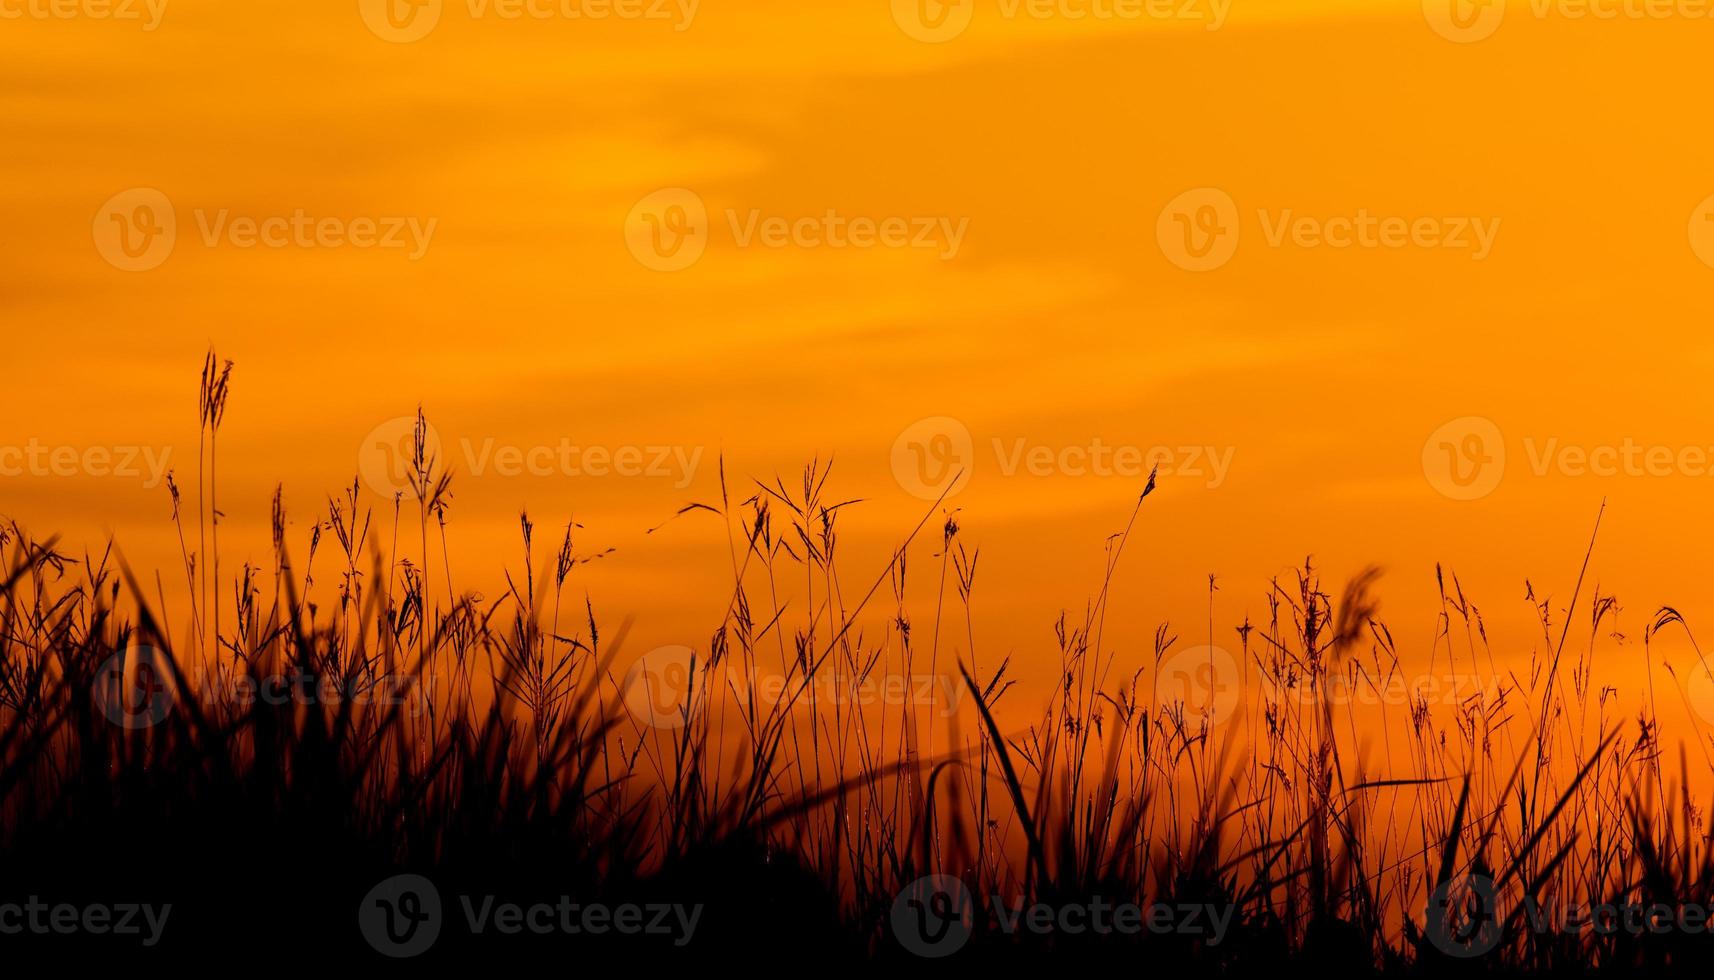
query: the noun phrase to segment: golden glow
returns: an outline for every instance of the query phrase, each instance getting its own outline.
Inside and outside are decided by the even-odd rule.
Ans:
[[[851,581],[866,584],[929,507],[895,477],[895,442],[921,419],[952,417],[970,434],[970,485],[951,501],[984,562],[976,593],[977,647],[1049,679],[1052,620],[1098,588],[1105,537],[1124,526],[1142,477],[1078,473],[1084,448],[1208,448],[1230,460],[1224,477],[1163,475],[1122,567],[1108,643],[1139,664],[1157,621],[1172,620],[1187,643],[1208,640],[1207,573],[1215,573],[1214,642],[1265,611],[1266,582],[1315,554],[1331,585],[1370,561],[1386,565],[1383,613],[1412,657],[1425,657],[1438,609],[1434,563],[1456,570],[1503,662],[1520,663],[1543,644],[1523,587],[1567,599],[1600,501],[1610,502],[1591,576],[1626,605],[1612,659],[1628,710],[1642,697],[1638,638],[1648,611],[1670,602],[1696,623],[1714,612],[1700,576],[1714,481],[1682,451],[1714,446],[1705,406],[1714,275],[1695,220],[1714,191],[1705,122],[1707,17],[1571,17],[1569,5],[1512,2],[1491,37],[1449,40],[1435,4],[1263,2],[1190,3],[1193,19],[1005,16],[1001,0],[982,0],[958,36],[925,43],[883,2],[703,1],[691,19],[502,16],[450,0],[422,39],[395,44],[367,26],[359,3],[169,1],[158,24],[31,14],[27,0],[5,0],[0,40],[7,153],[0,154],[0,301],[5,305],[7,446],[167,448],[185,486],[196,465],[194,375],[209,344],[239,365],[219,457],[225,567],[265,556],[272,485],[284,480],[298,549],[329,494],[353,478],[369,433],[424,406],[457,476],[448,542],[463,587],[492,589],[502,562],[517,563],[517,511],[552,529],[576,516],[582,551],[618,550],[576,574],[606,617],[636,616],[635,648],[706,641],[730,592],[726,529],[700,511],[646,534],[689,501],[717,503],[720,455],[737,499],[816,456],[834,458],[834,498],[865,497],[840,520]],[[0,512],[93,546],[111,531],[141,568],[178,560],[165,488],[100,475],[82,454],[70,475],[26,469],[0,481]],[[500,474],[485,450],[561,446],[701,452],[692,478]],[[1491,421],[1506,447],[1504,478],[1479,500],[1450,500],[1423,471],[1437,428],[1470,416]],[[688,189],[709,213],[700,259],[669,273],[637,261],[627,220],[650,194]],[[1168,202],[1203,187],[1230,198],[1239,239],[1223,265],[1187,272],[1164,247]],[[933,223],[928,247],[769,247],[757,222],[827,216]],[[104,204],[138,187],[165,195],[177,225],[171,256],[142,272],[119,269],[101,250],[137,207]],[[243,247],[242,219],[333,219],[340,239]],[[1409,244],[1333,247],[1341,218],[1409,223]],[[1596,476],[1560,449],[1669,451],[1664,472],[1642,461]],[[402,247],[356,247],[364,219],[401,228]],[[936,519],[914,568],[929,617]],[[1045,475],[1002,470],[1042,449]]]

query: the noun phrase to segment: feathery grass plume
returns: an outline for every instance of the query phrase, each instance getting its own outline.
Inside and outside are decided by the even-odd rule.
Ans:
[[[699,902],[706,918],[688,948],[579,936],[580,965],[623,953],[626,966],[751,960],[758,949],[818,966],[852,958],[906,962],[893,912],[926,875],[959,882],[974,897],[964,962],[1085,966],[1144,961],[1160,972],[1244,973],[1286,963],[1327,972],[1696,972],[1711,958],[1704,935],[1543,930],[1536,923],[1605,902],[1683,909],[1714,899],[1714,849],[1691,783],[1714,773],[1714,742],[1683,686],[1680,700],[1707,772],[1671,756],[1673,699],[1656,685],[1714,673],[1680,612],[1663,605],[1642,630],[1644,692],[1600,685],[1594,667],[1625,646],[1625,607],[1598,586],[1582,594],[1593,538],[1565,604],[1526,581],[1523,601],[1542,626],[1527,666],[1494,656],[1477,597],[1446,567],[1399,584],[1440,603],[1420,646],[1382,622],[1378,572],[1363,568],[1338,590],[1308,558],[1247,601],[1231,579],[1207,576],[1207,651],[1185,652],[1170,622],[1134,640],[1107,621],[1137,606],[1165,573],[1134,560],[1151,543],[1141,504],[1160,490],[1152,473],[1104,549],[1088,602],[1059,614],[1049,639],[984,632],[979,512],[932,502],[889,552],[854,581],[841,520],[863,501],[838,492],[828,462],[731,493],[722,457],[718,501],[687,504],[650,534],[717,519],[727,532],[729,566],[669,710],[638,712],[624,684],[632,622],[606,620],[591,599],[604,524],[580,510],[541,556],[527,512],[498,597],[458,591],[446,539],[452,490],[419,407],[407,475],[420,526],[415,553],[398,541],[403,492],[394,496],[393,530],[376,530],[356,479],[298,526],[276,487],[269,522],[274,570],[248,562],[227,582],[219,574],[214,447],[232,377],[210,351],[202,378],[197,550],[189,549],[176,478],[167,481],[190,607],[170,618],[159,576],[151,599],[115,550],[79,554],[12,521],[0,522],[0,901],[54,890],[173,896],[173,949],[246,957],[281,926],[326,938],[332,952],[367,956],[350,914],[373,884],[403,869],[429,875],[446,895],[563,895],[573,902]],[[1091,907],[1096,903],[1213,909],[1221,934],[1034,931],[1014,925],[1030,906]],[[1426,664],[1478,682],[1443,698],[1409,685]],[[435,954],[487,966],[492,947],[449,934]],[[430,518],[440,529],[443,588],[431,579]],[[1040,663],[1051,663],[1051,688],[1026,709]],[[314,567],[324,533],[333,540],[335,574]],[[260,853],[268,870],[236,874],[233,856]],[[1223,678],[1222,642],[1241,676]],[[1216,712],[1221,683],[1240,696]]]

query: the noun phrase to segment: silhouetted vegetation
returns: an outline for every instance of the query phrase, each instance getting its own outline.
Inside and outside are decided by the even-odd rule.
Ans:
[[[1164,625],[1147,654],[1119,656],[1103,638],[1115,574],[1146,517],[1153,481],[1139,491],[1088,608],[1056,623],[1058,678],[1035,725],[1010,733],[997,720],[1003,698],[1020,699],[1009,660],[976,648],[977,559],[953,515],[933,505],[876,577],[846,582],[835,559],[841,508],[819,463],[796,485],[755,483],[687,509],[725,522],[734,543],[728,612],[683,668],[668,719],[642,717],[631,707],[625,625],[605,625],[574,585],[597,555],[579,554],[572,523],[543,551],[530,518],[520,518],[520,561],[497,600],[459,592],[443,546],[455,479],[432,457],[420,412],[403,491],[377,515],[354,482],[315,516],[295,566],[282,497],[275,496],[272,566],[220,573],[215,459],[232,373],[211,356],[203,374],[203,461],[190,499],[168,483],[191,607],[169,624],[161,578],[142,578],[111,551],[74,555],[9,523],[0,542],[0,902],[173,903],[172,919],[153,948],[114,936],[0,934],[0,957],[24,949],[146,965],[153,956],[299,968],[323,954],[380,962],[357,928],[357,908],[378,881],[405,871],[433,879],[449,907],[465,894],[518,900],[701,905],[695,940],[680,946],[648,936],[494,937],[446,931],[427,958],[565,957],[567,964],[735,961],[766,969],[816,969],[851,961],[1109,965],[1235,973],[1283,962],[1356,972],[1699,970],[1712,944],[1700,931],[1540,930],[1531,919],[1604,904],[1685,908],[1714,902],[1714,856],[1681,749],[1677,782],[1663,776],[1661,738],[1652,707],[1627,726],[1609,715],[1615,696],[1590,682],[1596,640],[1617,603],[1577,583],[1556,634],[1550,603],[1537,599],[1543,642],[1524,676],[1496,667],[1478,611],[1453,577],[1441,576],[1442,611],[1430,655],[1486,681],[1471,698],[1361,717],[1333,691],[1391,686],[1405,671],[1390,630],[1377,618],[1375,573],[1360,574],[1334,599],[1309,564],[1267,591],[1268,621],[1234,627],[1226,639],[1243,671],[1263,680],[1236,709],[1244,724],[1221,727],[1205,707],[1163,697],[1156,676],[1178,641]],[[1009,930],[992,897],[1008,905],[1196,905],[1231,915],[1219,935],[1166,930],[1103,934]],[[931,874],[958,881],[971,897],[968,943],[948,961],[918,960],[891,927],[894,904]],[[913,695],[875,711],[821,695],[881,674],[957,676],[961,711],[928,716]],[[913,635],[906,555],[932,553],[938,596],[928,638]],[[1373,772],[1352,747],[1371,735],[1409,767]],[[1677,612],[1662,608],[1644,638],[1684,627]],[[773,698],[741,680],[771,673],[783,681]],[[1570,643],[1573,614],[1589,629],[1586,651]]]

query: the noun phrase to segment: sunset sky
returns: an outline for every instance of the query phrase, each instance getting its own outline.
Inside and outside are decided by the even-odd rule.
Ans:
[[[1713,21],[1691,4],[1583,4],[1510,1],[1498,23],[1447,18],[1438,1],[1221,0],[913,3],[726,0],[611,7],[662,15],[589,17],[605,3],[536,3],[537,18],[499,0],[446,0],[432,24],[349,0],[172,0],[135,20],[43,15],[48,0],[0,0],[0,329],[6,338],[0,512],[79,551],[113,534],[135,566],[176,569],[178,543],[151,459],[195,487],[197,372],[210,345],[238,366],[219,446],[224,570],[266,561],[270,495],[283,481],[296,547],[378,438],[399,439],[420,402],[456,475],[448,540],[459,585],[497,595],[502,564],[518,567],[517,513],[537,521],[539,561],[574,516],[579,553],[615,552],[575,575],[606,620],[636,616],[632,645],[703,644],[725,611],[732,571],[721,521],[698,510],[648,534],[687,502],[718,504],[721,455],[737,501],[777,474],[792,488],[810,458],[834,459],[829,499],[864,498],[840,519],[846,588],[860,595],[933,501],[913,460],[965,466],[969,485],[949,500],[981,562],[976,594],[977,646],[1050,678],[1054,619],[1098,590],[1106,536],[1123,529],[1157,447],[1170,462],[1143,510],[1118,580],[1109,642],[1133,665],[1162,619],[1190,643],[1206,643],[1210,573],[1217,644],[1245,617],[1265,619],[1267,582],[1314,555],[1332,592],[1364,564],[1383,564],[1383,613],[1408,656],[1425,657],[1434,630],[1436,561],[1480,604],[1497,656],[1521,663],[1541,639],[1523,589],[1568,598],[1601,500],[1608,504],[1588,583],[1620,596],[1625,642],[1603,641],[1620,676],[1639,678],[1643,623],[1663,603],[1714,633],[1714,592],[1704,571],[1714,518],[1714,435],[1706,379],[1714,365],[1714,145],[1702,110]],[[931,622],[938,515],[911,554],[917,626]],[[136,456],[134,472],[108,475],[92,449]],[[170,253],[136,251],[165,221],[175,233]],[[1688,651],[1675,635],[1656,650],[1683,668]]]

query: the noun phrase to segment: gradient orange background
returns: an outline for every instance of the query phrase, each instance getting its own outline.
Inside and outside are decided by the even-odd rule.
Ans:
[[[1217,31],[1204,20],[1012,17],[981,0],[965,32],[941,44],[913,39],[887,3],[703,0],[692,22],[476,17],[458,0],[421,41],[392,44],[367,28],[355,0],[170,0],[158,29],[92,17],[0,19],[6,445],[170,447],[181,486],[195,485],[195,375],[208,345],[238,363],[220,454],[223,570],[266,562],[270,492],[284,481],[295,549],[358,466],[366,435],[422,405],[444,439],[502,445],[672,446],[704,450],[694,480],[472,474],[456,453],[449,555],[460,585],[497,595],[502,562],[517,568],[516,515],[526,506],[538,525],[538,560],[575,515],[580,553],[618,550],[574,576],[606,620],[637,616],[633,647],[706,642],[730,597],[725,528],[700,511],[646,534],[689,501],[718,503],[716,457],[723,453],[735,500],[778,473],[792,487],[809,458],[835,459],[831,498],[864,497],[840,519],[848,585],[864,589],[928,506],[894,479],[894,442],[920,418],[957,418],[975,442],[969,487],[954,497],[967,546],[981,545],[976,645],[1045,681],[1053,672],[1051,621],[1098,589],[1105,536],[1122,528],[1142,481],[1123,477],[1002,474],[990,445],[1230,448],[1224,482],[1163,476],[1128,551],[1107,636],[1129,674],[1162,619],[1189,644],[1206,641],[1211,572],[1216,643],[1246,616],[1264,619],[1266,583],[1314,554],[1332,589],[1367,562],[1386,565],[1383,615],[1419,664],[1435,634],[1435,562],[1457,571],[1503,661],[1519,663],[1541,644],[1523,581],[1564,604],[1601,499],[1609,503],[1589,582],[1621,597],[1624,641],[1602,640],[1630,713],[1640,703],[1640,630],[1658,604],[1678,605],[1696,627],[1714,608],[1703,573],[1714,476],[1533,474],[1525,445],[1714,447],[1707,397],[1714,270],[1698,258],[1694,219],[1714,188],[1714,146],[1706,122],[1708,17],[1580,19],[1513,0],[1492,37],[1458,44],[1437,33],[1419,2],[1235,2]],[[0,478],[0,512],[82,547],[114,533],[135,565],[177,568],[167,491],[129,478],[24,474]],[[955,260],[922,249],[739,248],[723,223],[726,209],[776,216],[942,217],[969,222]],[[1259,216],[1472,216],[1501,222],[1493,251],[1271,247]],[[419,261],[393,249],[207,246],[193,214],[412,217],[438,225]],[[692,189],[715,215],[705,256],[678,273],[648,269],[626,245],[632,206],[663,188]],[[1211,186],[1237,202],[1242,234],[1229,263],[1197,274],[1175,266],[1156,240],[1163,207],[1184,191]],[[177,210],[177,247],[157,269],[122,272],[97,249],[104,202],[131,188],[158,188]],[[1504,479],[1484,498],[1449,500],[1424,473],[1424,445],[1443,422],[1491,419],[1506,446]],[[938,517],[912,553],[918,628],[931,619]],[[1687,665],[1676,635],[1656,653]]]

